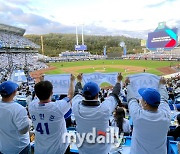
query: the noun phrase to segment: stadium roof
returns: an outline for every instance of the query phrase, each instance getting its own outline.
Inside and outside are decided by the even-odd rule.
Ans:
[[[23,36],[25,32],[25,29],[20,28],[8,25],[2,24],[0,24],[0,31],[4,31],[11,32],[12,34],[12,32],[20,35]]]
[[[0,49],[0,54],[7,53],[7,54],[14,53],[38,53],[38,50],[33,50],[23,49],[25,50],[21,49],[20,50],[14,49]]]

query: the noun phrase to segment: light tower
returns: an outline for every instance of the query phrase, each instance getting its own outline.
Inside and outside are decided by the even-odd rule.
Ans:
[[[86,49],[87,51],[87,45],[84,44],[84,31],[83,33],[84,28],[83,30],[84,26],[83,28],[84,25],[82,23],[82,43],[80,46],[78,43],[78,33],[77,24],[76,27],[76,41],[75,50],[78,51],[83,51],[83,53]]]
[[[76,26],[76,45],[78,45],[78,37],[77,28],[77,24]]]
[[[82,45],[84,45],[84,41],[83,30],[83,24],[82,26]]]
[[[83,23],[82,25],[82,44],[84,47],[84,42],[83,29]],[[84,53],[84,50],[83,51]]]

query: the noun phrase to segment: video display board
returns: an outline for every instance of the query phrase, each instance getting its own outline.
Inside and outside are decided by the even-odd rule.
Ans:
[[[75,50],[80,51],[88,50],[87,49],[87,45],[75,45]]]
[[[149,33],[148,32],[147,48],[150,50],[157,50],[159,48],[163,48],[165,50],[171,50],[178,45],[178,29],[176,28],[170,29],[166,27],[166,28],[156,31]]]

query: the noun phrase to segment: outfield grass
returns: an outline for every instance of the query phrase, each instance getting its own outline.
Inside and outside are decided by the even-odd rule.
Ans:
[[[64,73],[60,68],[56,68],[58,69],[52,70],[45,72],[45,74],[64,74]]]
[[[154,68],[162,67],[167,66],[178,64],[178,62],[172,61],[174,62],[170,61],[159,61],[143,60],[96,60],[92,61],[85,61],[69,62],[65,62],[51,63],[51,65],[58,67],[62,67],[61,65],[63,64],[63,67],[80,66],[95,65],[123,65],[136,66],[140,66]]]
[[[60,74],[67,73],[63,71],[62,68],[69,68],[79,66],[91,66],[91,68],[81,69],[77,70],[77,73],[86,73],[101,72],[105,73],[112,72],[123,72],[124,75],[133,74],[137,72],[134,72],[126,73],[125,70],[120,67],[118,68],[109,68],[109,67],[104,69],[104,65],[118,65],[135,66],[144,67],[146,68],[148,73],[150,73],[158,75],[162,75],[162,72],[158,71],[157,68],[172,66],[178,64],[178,62],[174,61],[160,61],[142,60],[95,60],[93,61],[84,61],[70,62],[66,62],[50,63],[51,66],[55,66],[57,69],[46,72],[46,74]],[[94,69],[92,68],[95,67]]]

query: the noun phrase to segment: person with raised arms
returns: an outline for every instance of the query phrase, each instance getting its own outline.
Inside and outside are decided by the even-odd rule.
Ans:
[[[63,135],[68,132],[67,131],[64,116],[69,110],[71,107],[71,100],[74,94],[74,82],[75,78],[74,75],[71,75],[70,80],[70,85],[67,97],[66,97],[61,100],[60,100],[53,102],[51,101],[51,97],[53,93],[53,87],[50,81],[41,81],[35,85],[35,94],[39,98],[29,104],[29,110],[35,131],[35,154],[66,154],[70,153],[70,149],[69,144],[68,142],[64,143],[63,140]]]
[[[167,152],[167,134],[170,124],[171,119],[170,116],[171,112],[168,103],[168,94],[165,85],[166,82],[164,78],[161,78],[159,82],[159,88],[158,90],[151,88],[142,88],[138,90],[138,92],[142,98],[140,102],[135,98],[134,93],[132,90],[131,84],[129,79],[128,78],[124,81],[127,85],[127,98],[130,115],[132,119],[133,123],[132,140],[131,145],[131,154],[166,154]]]
[[[90,135],[86,135],[87,139],[82,141],[78,140],[77,142],[78,148],[80,154],[106,154],[110,152],[111,145],[107,140],[103,140],[108,138],[107,134],[109,130],[109,121],[110,117],[118,104],[119,103],[120,103],[119,97],[121,86],[120,84],[123,77],[122,77],[121,73],[118,73],[117,78],[117,82],[113,89],[111,94],[101,103],[98,98],[98,93],[99,95],[100,89],[99,87],[95,82],[91,81],[86,83],[82,89],[82,83],[81,85],[83,75],[79,74],[77,77],[77,83],[75,87],[75,95],[73,99],[72,100],[72,110],[74,114],[77,126],[76,128],[77,132],[77,134],[82,134],[79,136],[83,137],[83,134],[89,134]]]

